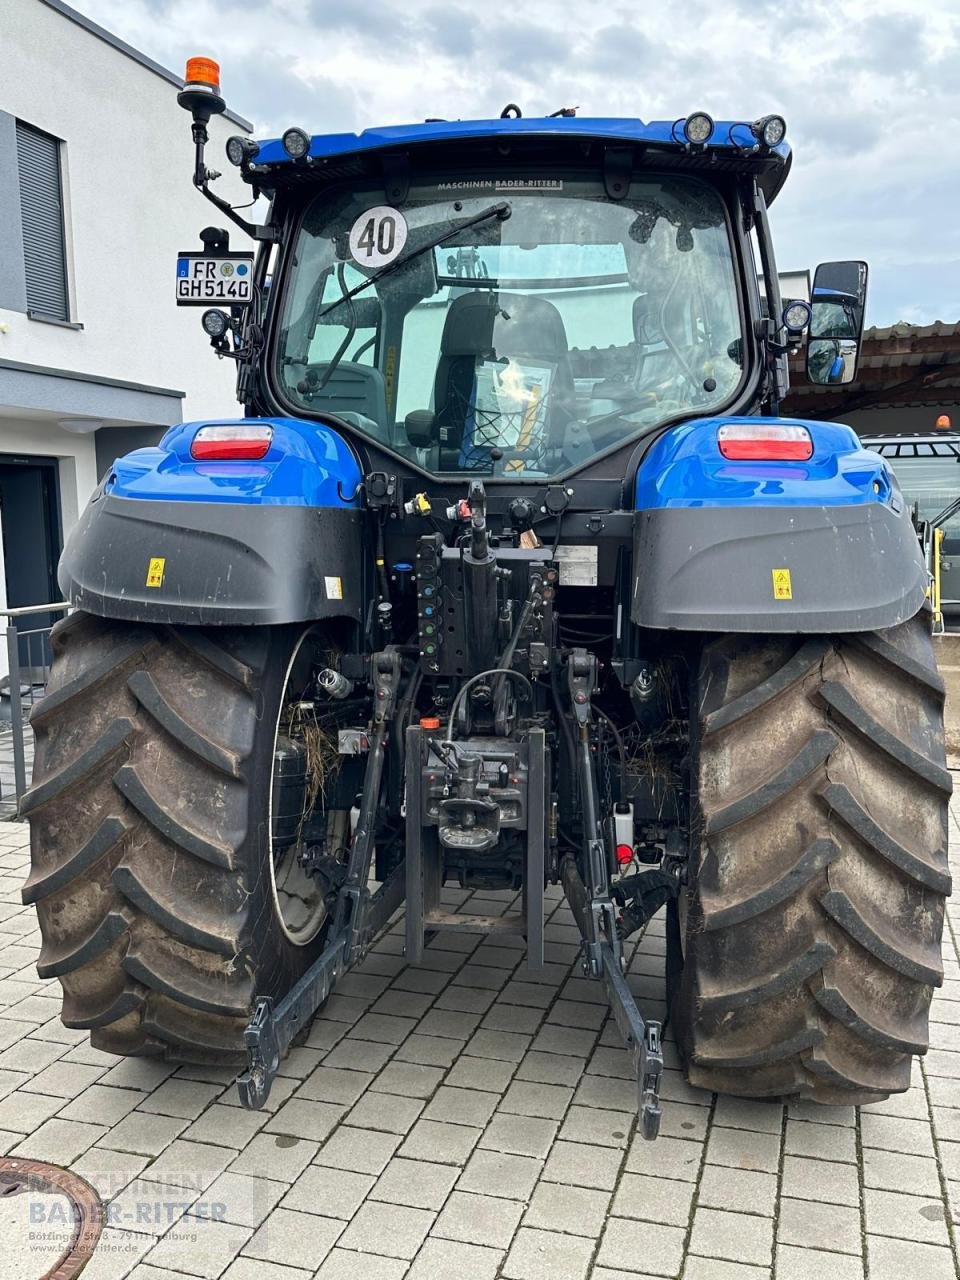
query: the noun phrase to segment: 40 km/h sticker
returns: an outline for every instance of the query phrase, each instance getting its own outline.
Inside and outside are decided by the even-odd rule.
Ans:
[[[399,211],[387,206],[378,206],[368,210],[358,217],[352,226],[349,237],[349,245],[352,258],[362,267],[378,268],[389,264],[400,254],[406,243],[408,231],[406,220]]]

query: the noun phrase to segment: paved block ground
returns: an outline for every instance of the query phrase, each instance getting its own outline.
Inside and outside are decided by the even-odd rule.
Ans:
[[[547,971],[536,983],[525,975],[521,947],[468,936],[435,940],[419,970],[404,967],[400,925],[383,937],[362,968],[347,977],[283,1068],[266,1112],[241,1110],[227,1072],[105,1056],[59,1023],[59,985],[38,981],[34,967],[39,940],[34,913],[19,903],[28,860],[26,826],[0,823],[0,1152],[68,1165],[95,1185],[108,1205],[109,1224],[83,1280],[168,1280],[175,1276],[253,1280],[635,1280],[677,1276],[687,1280],[937,1280],[958,1277],[955,1216],[960,1208],[960,976],[954,929],[960,926],[960,904],[951,907],[945,946],[946,983],[933,1004],[932,1046],[908,1093],[863,1110],[778,1106],[715,1097],[686,1087],[668,1038],[662,1137],[652,1145],[637,1137],[631,1068],[597,986],[577,976],[577,931],[558,891],[550,891]],[[661,918],[631,955],[630,982],[645,1009],[662,1017],[664,936]],[[451,902],[488,915],[505,911],[509,895],[450,895]],[[36,1275],[25,1240],[17,1277]]]

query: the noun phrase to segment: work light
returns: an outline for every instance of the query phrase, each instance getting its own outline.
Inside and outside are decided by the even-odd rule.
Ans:
[[[283,148],[289,157],[294,160],[302,159],[308,155],[311,142],[309,135],[302,129],[295,127],[285,130],[281,140]]]
[[[710,139],[714,130],[714,121],[706,112],[694,112],[685,119],[683,126],[683,134],[688,144],[695,147],[703,147]]]
[[[226,157],[231,164],[238,167],[246,161],[253,161],[259,153],[259,143],[251,139],[238,135],[234,135],[227,139],[225,147]]]
[[[751,129],[758,142],[768,149],[774,148],[784,140],[786,131],[786,124],[784,118],[778,115],[769,115],[759,119],[752,124]]]
[[[230,326],[230,321],[228,315],[220,309],[208,309],[202,313],[201,324],[206,334],[212,339],[217,340],[224,337]]]
[[[812,315],[812,308],[805,300],[790,300],[784,307],[782,314],[782,321],[786,329],[793,333],[801,333],[809,326]]]

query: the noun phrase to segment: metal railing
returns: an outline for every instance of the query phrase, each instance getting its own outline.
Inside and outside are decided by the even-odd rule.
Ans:
[[[46,614],[65,614],[72,606],[66,602],[57,602],[0,611],[0,617],[7,620],[5,631],[9,682],[10,746],[12,754],[13,798],[16,805],[27,789],[27,756],[32,754],[32,743],[26,718],[33,705],[44,696],[49,673],[51,655],[49,639],[54,623],[36,627],[21,627],[19,619]],[[0,801],[5,809],[9,807],[11,798],[0,774]],[[3,729],[0,729],[0,765],[5,754],[2,748]]]

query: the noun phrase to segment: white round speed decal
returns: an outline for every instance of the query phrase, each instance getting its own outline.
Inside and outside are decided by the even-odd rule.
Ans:
[[[397,210],[387,206],[379,206],[367,210],[356,220],[351,229],[349,239],[351,256],[360,266],[377,268],[392,262],[401,252],[406,242],[408,231],[407,224],[402,214]]]

